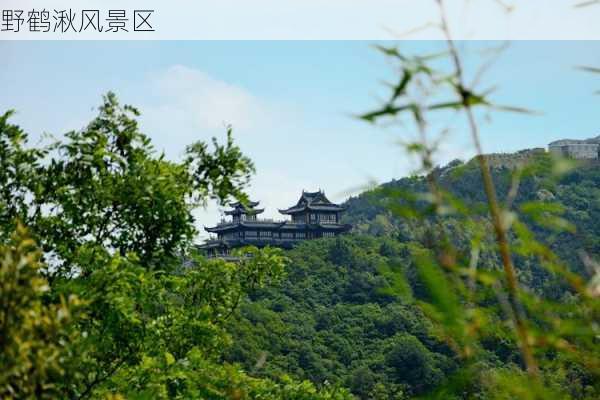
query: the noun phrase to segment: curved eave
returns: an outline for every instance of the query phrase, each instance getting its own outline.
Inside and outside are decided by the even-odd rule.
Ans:
[[[241,221],[239,225],[250,228],[279,228],[287,222],[283,221],[285,222],[270,222],[250,221]]]
[[[232,224],[230,225],[221,226],[209,227],[204,227],[205,231],[212,233],[215,233],[224,231],[239,227],[239,224]]]
[[[231,230],[239,229],[240,227],[258,229],[262,228],[266,228],[277,229],[286,224],[286,221],[277,222],[255,221],[251,221],[247,220],[221,226],[209,227],[204,227],[205,231],[212,233],[216,233]]]
[[[284,210],[278,209],[279,213],[286,215],[287,215],[303,211],[307,208],[297,208],[299,209],[293,208],[289,208],[291,209],[286,209]]]
[[[262,209],[254,209],[242,210],[238,209],[225,211],[224,214],[227,215],[237,215],[241,214],[252,215],[260,214],[264,212],[264,208]]]
[[[324,224],[320,223],[316,225],[322,229],[331,230],[335,230],[340,231],[338,230],[346,231],[351,230],[352,226],[348,224]]]
[[[335,205],[318,205],[314,206],[308,205],[301,208],[297,208],[295,207],[287,209],[281,210],[283,209],[278,209],[279,213],[284,214],[292,214],[302,212],[307,210],[316,211],[342,212],[346,210],[346,207]]]
[[[260,202],[261,201],[248,201],[246,205],[252,207],[253,207],[257,206]],[[230,207],[235,208],[244,205],[240,202],[237,202],[229,204]]]

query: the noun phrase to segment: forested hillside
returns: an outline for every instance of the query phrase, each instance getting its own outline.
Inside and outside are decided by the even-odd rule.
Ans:
[[[531,222],[530,227],[543,236],[548,244],[576,271],[585,275],[589,273],[582,265],[581,251],[593,256],[600,253],[600,165],[596,162],[587,162],[568,166],[568,171],[555,176],[550,158],[547,154],[532,153],[520,178],[514,198],[510,200],[517,209],[533,202],[543,202],[557,208],[565,219],[574,225],[576,231],[572,233],[564,232],[557,236],[551,235],[551,231],[543,229],[543,224]],[[347,201],[348,210],[345,216],[345,222],[353,224],[356,232],[366,233],[377,236],[386,235],[408,240],[416,235],[405,227],[402,218],[393,218],[390,211],[396,205],[391,203],[398,192],[415,194],[427,190],[425,179],[418,177],[411,177],[397,180],[384,184],[375,190],[365,192]],[[440,185],[462,202],[465,207],[480,211],[481,215],[486,215],[487,209],[485,193],[481,189],[482,185],[481,174],[474,160],[466,163],[456,160],[434,172]],[[506,202],[513,185],[515,165],[512,160],[522,161],[522,152],[514,154],[490,155],[491,165],[496,164],[492,171],[500,200]]]
[[[400,217],[402,205],[409,202],[426,206],[415,194],[427,190],[424,177],[411,177],[397,180],[349,199],[345,221],[354,225],[354,232],[346,237],[305,242],[286,254],[291,259],[286,278],[281,284],[253,292],[241,306],[240,315],[229,324],[235,343],[226,354],[227,361],[241,362],[250,373],[259,376],[276,377],[287,374],[323,385],[343,385],[361,399],[399,399],[428,394],[440,394],[441,387],[460,379],[461,372],[468,368],[473,383],[461,388],[462,394],[455,398],[501,398],[491,373],[509,372],[519,374],[521,361],[517,344],[506,328],[499,324],[482,327],[482,345],[485,356],[473,365],[467,365],[441,337],[435,324],[423,313],[419,304],[430,296],[411,257],[412,251],[422,246],[418,239],[420,233],[432,227],[427,221],[416,227]],[[507,155],[492,171],[501,201],[513,202],[516,207],[526,207],[533,202],[541,202],[562,209],[564,218],[576,226],[576,232],[555,234],[549,221],[533,216],[528,223],[579,274],[590,275],[581,259],[584,254],[592,258],[600,254],[600,228],[597,222],[600,215],[600,168],[595,165],[580,165],[556,180],[551,177],[551,164],[547,155],[533,155],[529,166],[522,170],[515,196],[514,166]],[[434,171],[438,180],[465,207],[480,211],[481,224],[488,223],[479,169],[473,164],[456,161]],[[526,289],[566,303],[573,294],[564,283],[526,254],[519,254],[515,259],[520,281]],[[548,384],[557,392],[575,398],[594,398],[599,385],[576,361],[566,371],[554,371]],[[459,247],[464,227],[459,217],[449,215],[443,222],[453,235]],[[494,271],[500,264],[493,251],[482,251],[481,266]],[[481,301],[491,315],[500,315],[500,307],[491,295]],[[550,359],[544,368],[551,372],[555,361]],[[440,398],[454,398],[442,393]]]
[[[596,399],[600,397],[598,323],[600,319],[598,258],[599,174],[597,164],[580,165],[556,178],[565,165],[542,154],[489,157],[503,208],[500,221],[490,221],[477,165],[454,162],[427,175],[400,179],[348,200],[346,220],[355,226],[350,235],[302,242],[294,250],[243,248],[234,262],[204,258],[196,252],[194,210],[207,199],[247,201],[244,189],[255,167],[234,143],[229,129],[225,144],[196,142],[186,147],[184,160],[168,161],[138,128],[136,108],[120,105],[113,93],[106,94],[96,116],[83,130],[69,132],[61,139],[37,147],[29,144],[27,132],[10,122],[12,111],[0,116],[0,360],[0,397],[22,399],[87,398],[110,399],[403,399],[433,396],[438,399]],[[504,228],[518,275],[510,287],[493,232]],[[531,162],[520,167],[523,157]]]

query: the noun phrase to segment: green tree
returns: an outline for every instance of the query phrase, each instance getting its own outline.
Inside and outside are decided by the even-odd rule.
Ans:
[[[15,221],[18,217],[21,221],[27,221],[30,211],[30,197],[42,185],[36,180],[37,173],[40,168],[40,159],[46,154],[46,150],[36,148],[30,149],[26,148],[28,136],[21,128],[8,122],[9,118],[13,115],[14,111],[9,111],[0,116],[0,240],[5,243],[10,237],[16,226]]]
[[[439,27],[446,40],[439,54],[406,55],[394,47],[380,47],[381,51],[397,63],[400,73],[388,99],[382,106],[361,116],[366,121],[409,119],[417,134],[417,140],[407,143],[407,151],[418,155],[421,162],[419,172],[426,183],[420,194],[395,190],[389,195],[388,209],[408,220],[419,244],[412,247],[411,252],[419,269],[419,278],[426,286],[426,295],[421,301],[420,306],[436,324],[438,332],[461,358],[468,373],[447,385],[455,393],[464,393],[468,386],[484,387],[483,380],[494,381],[496,386],[485,394],[495,399],[499,393],[512,393],[508,397],[539,399],[567,397],[564,386],[555,384],[556,353],[566,357],[593,376],[599,375],[597,336],[599,303],[592,281],[588,283],[554,252],[552,246],[557,236],[575,232],[575,226],[563,218],[564,209],[558,204],[547,201],[553,197],[545,193],[536,200],[515,204],[524,177],[539,176],[539,170],[545,168],[544,189],[548,193],[554,186],[563,161],[554,162],[548,155],[531,156],[532,164],[520,163],[510,167],[511,174],[494,173],[494,159],[483,153],[478,122],[479,110],[527,113],[523,108],[495,104],[491,98],[492,91],[480,87],[480,77],[464,69],[462,52],[451,36],[443,0],[435,0],[439,10]],[[440,137],[433,138],[429,118],[450,117],[455,114],[464,117],[477,156],[469,166],[451,166],[462,172],[472,172],[479,176],[477,191],[471,199],[482,201],[465,203],[440,184],[441,173],[434,163]],[[520,351],[519,368],[499,368],[484,376],[471,367],[489,356],[481,347],[482,342],[493,335],[509,339]],[[560,300],[527,290],[524,284],[539,279],[521,271],[521,266],[537,262],[556,282],[561,281],[571,301]],[[439,390],[437,398],[448,398],[449,390]],[[580,220],[588,219],[585,212],[576,214]],[[559,369],[570,370],[571,366],[565,362]],[[588,394],[578,393],[576,398]]]
[[[0,213],[0,237],[7,238],[22,219],[43,249],[38,253],[45,266],[26,251],[32,240],[18,241],[3,249],[2,281],[2,366],[2,395],[7,398],[59,397],[76,399],[108,397],[206,399],[255,398],[340,399],[349,397],[347,392],[332,387],[318,391],[309,382],[277,381],[252,379],[236,366],[221,362],[222,351],[231,341],[223,326],[247,291],[280,279],[286,260],[280,249],[243,249],[238,264],[221,260],[207,261],[196,253],[193,242],[196,233],[192,211],[209,199],[246,201],[244,190],[254,166],[234,144],[228,128],[226,145],[213,140],[213,151],[202,141],[188,146],[182,161],[170,161],[154,151],[149,138],[139,131],[136,108],[120,105],[113,93],[106,94],[97,117],[82,130],[68,132],[62,139],[40,148],[28,148],[27,136],[18,126],[8,123],[10,112],[0,118],[0,150],[2,154]],[[65,299],[80,299],[81,311],[73,317]],[[50,278],[49,285],[41,273]]]
[[[22,399],[51,399],[61,396],[60,386],[66,373],[65,358],[67,352],[65,344],[76,339],[76,333],[69,328],[82,305],[76,297],[61,298],[56,304],[46,304],[44,297],[50,289],[48,283],[40,274],[39,251],[22,226],[18,226],[17,230],[8,244],[0,246],[0,363],[0,397]]]

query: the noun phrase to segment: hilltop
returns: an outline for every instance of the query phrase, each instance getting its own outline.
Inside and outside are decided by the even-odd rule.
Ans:
[[[563,217],[577,227],[577,233],[563,233],[552,239],[552,247],[579,273],[587,274],[580,257],[582,252],[593,255],[600,255],[600,227],[596,222],[600,216],[600,169],[598,163],[590,160],[580,161],[573,165],[571,170],[559,176],[554,176],[551,155],[536,149],[512,153],[488,155],[499,200],[505,201],[513,183],[513,175],[516,167],[528,166],[519,182],[517,194],[513,201],[513,207],[517,208],[528,202],[541,201],[557,203],[564,211]],[[411,237],[410,232],[406,232],[402,219],[393,217],[389,210],[389,197],[387,193],[396,189],[415,193],[427,191],[424,177],[407,177],[386,183],[375,189],[360,194],[349,199],[345,204],[348,208],[344,222],[354,224],[356,232],[377,235],[396,235]],[[482,190],[482,180],[476,161],[472,159],[466,163],[456,160],[442,167],[437,168],[434,172],[441,186],[472,209],[479,210],[483,215],[487,214],[486,198]],[[539,234],[550,236],[549,233],[534,227]]]
[[[309,379],[321,385],[343,385],[361,399],[404,399],[434,390],[460,367],[461,361],[448,345],[438,338],[432,325],[417,305],[417,300],[427,295],[417,276],[418,272],[409,255],[416,244],[414,228],[388,210],[391,203],[397,201],[391,194],[399,191],[420,192],[427,190],[424,177],[414,176],[392,181],[350,199],[345,204],[348,208],[344,222],[354,224],[354,233],[341,238],[323,239],[303,243],[286,254],[292,261],[285,280],[279,285],[254,292],[241,306],[240,315],[230,325],[236,343],[225,356],[228,361],[239,362],[253,375],[274,377],[286,374],[303,379]],[[518,165],[528,161],[528,174],[523,176],[513,206],[518,207],[530,201],[557,202],[564,210],[564,217],[577,226],[577,233],[565,233],[554,237],[550,231],[536,228],[536,233],[546,237],[555,251],[565,259],[573,271],[588,274],[580,258],[584,252],[592,257],[600,255],[600,169],[590,164],[580,165],[556,180],[551,177],[549,154],[535,150],[491,156],[492,169],[500,200],[505,200],[512,181],[511,174]],[[474,162],[454,161],[434,171],[441,185],[463,202],[486,218],[485,198],[481,192],[480,172]],[[529,289],[558,300],[571,296],[566,287],[533,260],[522,257],[515,260],[522,284]],[[488,355],[479,369],[481,373],[496,368],[505,368],[519,364],[519,353],[515,342],[503,331],[492,331],[482,340]],[[585,374],[575,366],[570,379],[556,378],[555,384],[580,392],[587,379]],[[499,264],[495,256],[482,254],[484,268],[496,268]],[[471,387],[470,395],[486,398],[486,387]],[[447,224],[455,228],[459,226],[457,217],[447,216]]]

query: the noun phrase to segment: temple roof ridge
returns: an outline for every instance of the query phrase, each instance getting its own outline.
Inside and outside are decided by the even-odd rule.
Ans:
[[[239,201],[232,203],[229,204],[230,207],[234,208],[244,206],[255,207],[261,202],[259,201],[254,201],[248,200],[245,206],[243,202]]]
[[[264,208],[259,209],[255,208],[261,201],[252,201],[248,200],[245,204],[239,201],[228,204],[232,209],[224,211],[224,215],[229,215],[248,214],[252,215],[259,214],[264,212]]]
[[[330,201],[326,196],[322,188],[315,192],[308,192],[303,189],[301,196],[296,204],[286,209],[279,209],[279,212],[283,214],[288,214],[302,211],[306,209],[326,211],[342,211],[344,208]]]

